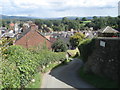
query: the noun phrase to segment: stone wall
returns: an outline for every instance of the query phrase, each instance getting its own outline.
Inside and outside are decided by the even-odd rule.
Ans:
[[[95,39],[95,49],[91,55],[92,56],[89,56],[88,60],[85,64],[84,69],[86,72],[90,72],[91,74],[91,72],[97,74],[101,76],[105,76],[110,78],[114,80],[118,80],[119,72],[120,68],[119,70],[120,63],[119,65],[120,61],[120,38],[99,38]]]

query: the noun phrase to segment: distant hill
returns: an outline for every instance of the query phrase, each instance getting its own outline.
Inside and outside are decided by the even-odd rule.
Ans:
[[[20,16],[10,16],[4,15],[0,15],[0,19],[34,19],[36,17],[32,17]]]
[[[77,17],[73,17],[75,16],[71,17],[66,17],[72,20],[76,19]],[[93,19],[93,17],[85,17],[88,19]],[[84,17],[78,17],[78,18],[82,19]]]
[[[42,19],[55,20],[60,20],[64,17],[60,17],[56,18],[42,18]],[[72,16],[74,17],[67,16],[67,18],[71,20],[75,20],[77,17],[76,17]],[[93,17],[85,17],[88,19],[93,19]],[[82,19],[84,17],[79,17],[78,18]]]
[[[61,20],[63,17],[50,18],[42,18],[34,17],[22,16],[13,16],[1,15],[0,13],[0,20],[1,18],[4,19],[42,19],[55,20]],[[77,17],[73,16],[67,16],[68,19],[73,20],[77,18]],[[88,19],[92,19],[92,17],[85,17]],[[82,17],[78,17],[78,18],[82,19],[80,18],[84,18]]]
[[[40,19],[53,20],[61,20],[63,17],[49,18],[43,18],[35,17],[21,16],[13,16],[1,15],[0,13],[0,20],[1,18],[4,19]],[[66,16],[68,19],[73,20],[77,18],[77,17],[78,16]],[[93,19],[93,17],[85,17],[88,19]],[[84,17],[79,17],[78,18],[82,19]],[[99,17],[101,16],[96,16]]]

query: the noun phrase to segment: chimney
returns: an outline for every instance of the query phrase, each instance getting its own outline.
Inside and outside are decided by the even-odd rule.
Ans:
[[[33,31],[38,30],[38,26],[36,24],[32,24],[30,27],[31,30]]]

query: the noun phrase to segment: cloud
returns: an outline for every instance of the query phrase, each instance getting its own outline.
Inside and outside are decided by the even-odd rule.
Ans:
[[[3,13],[2,11],[3,14],[14,15],[30,15],[30,14],[34,16],[44,17],[48,17],[63,16],[77,15],[78,16],[83,15],[87,16],[88,15],[97,15],[97,14],[101,15],[105,14],[103,15],[117,15],[117,11],[115,12],[111,12],[111,10],[117,10],[117,4],[119,0],[68,0],[70,1],[66,0],[1,0],[0,2],[0,6],[2,6],[3,10],[2,8]],[[90,12],[91,10],[91,14]]]

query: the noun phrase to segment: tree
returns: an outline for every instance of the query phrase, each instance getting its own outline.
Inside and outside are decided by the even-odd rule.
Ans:
[[[93,16],[93,19],[97,19],[97,16]]]
[[[82,21],[87,21],[87,19],[88,18],[84,17],[83,16]]]
[[[67,17],[63,17],[62,19],[62,23],[65,24],[67,24],[69,20],[68,19]]]
[[[120,16],[118,16],[118,22],[117,20],[118,24],[118,31],[120,31]]]
[[[75,35],[70,37],[70,44],[71,44],[73,48],[75,48],[79,46],[81,41],[85,38],[85,35],[81,33],[75,33]]]
[[[52,21],[54,26],[58,26],[61,25],[61,20],[54,20]]]
[[[6,24],[4,20],[2,20],[2,27],[5,27]]]
[[[94,30],[97,30],[105,27],[106,25],[106,19],[102,17],[98,17],[100,18],[94,18],[91,23],[93,26]]]
[[[74,20],[79,21],[80,19],[78,17]]]
[[[62,31],[64,29],[60,26],[54,26],[52,27],[54,31]]]
[[[48,27],[52,27],[53,23],[49,20],[45,20],[44,25],[45,23]]]
[[[56,52],[64,52],[68,49],[67,45],[61,40],[59,39],[52,44],[52,49]]]
[[[70,20],[72,21],[69,21],[68,26],[69,24],[69,29],[71,29],[78,30],[80,26],[79,24],[80,23],[74,20]]]

